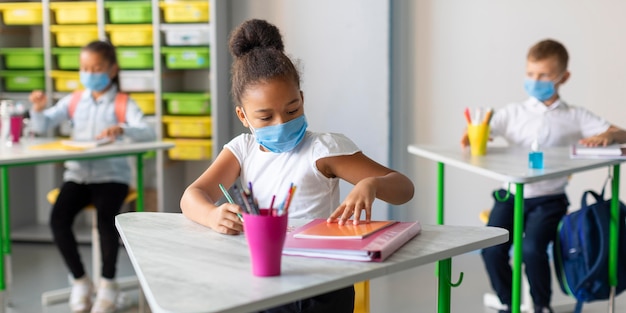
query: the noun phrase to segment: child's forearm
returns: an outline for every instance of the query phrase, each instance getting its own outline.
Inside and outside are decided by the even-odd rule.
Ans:
[[[414,194],[414,186],[411,180],[404,175],[394,171],[393,171],[384,176],[376,177],[376,197],[386,202],[396,205],[403,204],[411,200]]]
[[[613,140],[613,142],[622,144],[626,143],[626,131],[617,127],[613,125],[611,125],[609,129],[606,131],[610,133]]]
[[[206,227],[210,227],[210,217],[211,219],[210,211],[216,208],[214,203],[207,194],[200,189],[192,187],[186,189],[181,199],[180,204],[181,210],[184,215],[191,220]]]

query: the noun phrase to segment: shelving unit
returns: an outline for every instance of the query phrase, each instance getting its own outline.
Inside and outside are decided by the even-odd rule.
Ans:
[[[44,89],[51,105],[80,85],[77,66],[80,47],[93,39],[109,39],[118,49],[118,61],[121,67],[120,78],[122,90],[129,93],[141,107],[149,123],[155,126],[159,140],[173,140],[179,143],[173,152],[157,152],[156,157],[146,161],[144,179],[147,188],[153,188],[156,195],[156,211],[179,212],[179,200],[185,187],[205,170],[221,148],[230,138],[232,115],[229,93],[229,60],[227,46],[229,4],[227,0],[179,0],[175,2],[154,0],[132,1],[107,0],[65,1],[44,0],[29,2],[27,6],[41,6],[41,19],[33,26],[11,26],[0,23],[1,47],[37,47],[43,49]],[[37,166],[34,176],[37,196],[36,204],[24,214],[30,216],[29,224],[43,225],[46,232],[49,208],[44,193],[60,184],[62,169],[58,165]],[[5,89],[6,79],[0,76],[0,99],[27,100],[30,90],[11,91]],[[211,121],[202,127],[210,127],[210,138],[188,134],[189,127],[198,120]],[[168,138],[167,127],[171,125],[172,117],[184,135],[197,138]],[[0,12],[9,3],[25,4],[23,0],[0,0]],[[7,31],[20,32],[14,39],[4,35]],[[177,94],[195,92],[194,96],[186,94],[175,100]],[[202,101],[189,107],[188,101]],[[4,62],[0,60],[0,72],[4,69]],[[199,113],[194,116],[180,116],[184,114]],[[203,148],[202,153],[197,152],[200,144]],[[168,107],[179,107],[168,112]],[[13,215],[19,214],[14,208]],[[183,33],[192,30],[189,35]]]

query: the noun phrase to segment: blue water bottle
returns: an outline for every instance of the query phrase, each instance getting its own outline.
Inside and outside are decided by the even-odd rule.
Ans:
[[[543,169],[544,165],[543,164],[543,152],[539,150],[539,146],[537,142],[538,141],[534,141],[531,146],[531,151],[530,151],[528,156],[529,168],[532,169]]]

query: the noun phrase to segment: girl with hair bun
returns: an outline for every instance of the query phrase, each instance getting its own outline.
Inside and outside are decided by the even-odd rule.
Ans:
[[[229,187],[239,181],[244,185],[252,181],[256,198],[263,207],[269,207],[273,196],[282,197],[293,183],[298,188],[289,205],[289,218],[327,218],[328,222],[344,224],[348,221],[358,224],[363,216],[366,223],[370,221],[373,201],[377,198],[395,205],[406,203],[413,197],[414,190],[413,183],[405,176],[366,157],[352,141],[343,135],[334,133],[320,133],[308,131],[304,108],[304,98],[300,86],[300,75],[294,64],[285,53],[281,35],[277,27],[265,21],[253,19],[243,23],[232,32],[229,44],[234,60],[231,68],[232,90],[237,117],[250,132],[239,135],[228,143],[205,172],[185,190],[180,203],[183,214],[191,220],[224,234],[239,234],[244,229],[238,215],[242,210],[238,205],[227,203],[216,205],[221,196],[219,184]],[[263,312],[352,312],[354,303],[354,288],[349,287]],[[339,197],[339,179],[343,179],[355,186],[341,203]]]

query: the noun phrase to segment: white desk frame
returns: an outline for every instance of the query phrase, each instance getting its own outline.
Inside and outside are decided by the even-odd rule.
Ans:
[[[512,298],[512,312],[519,313],[521,302],[521,283],[523,211],[523,188],[524,184],[570,175],[574,173],[605,167],[613,166],[612,202],[613,224],[617,225],[619,204],[619,178],[620,164],[626,160],[596,159],[570,159],[568,147],[552,148],[544,150],[544,169],[534,170],[528,168],[528,150],[502,147],[489,147],[486,156],[471,156],[468,149],[463,150],[459,146],[409,145],[407,152],[438,162],[438,222],[443,225],[444,177],[444,164],[449,165],[496,180],[515,184],[515,196],[513,246],[513,275]],[[613,242],[611,248],[613,259],[617,260],[617,242]],[[610,280],[611,286],[616,286],[615,275]],[[610,308],[614,308],[614,297],[611,298]],[[617,262],[615,261],[612,267],[615,274]]]
[[[9,288],[12,280],[11,269],[11,254],[9,192],[8,168],[18,166],[24,166],[73,160],[96,159],[125,156],[136,156],[137,176],[137,195],[136,206],[138,211],[143,211],[143,175],[139,174],[143,172],[143,153],[154,150],[165,150],[173,147],[172,143],[156,142],[126,143],[115,143],[81,151],[59,150],[41,150],[29,148],[30,146],[44,144],[60,139],[24,139],[19,143],[8,146],[3,143],[0,144],[0,177],[2,184],[0,191],[0,223],[1,227],[0,236],[0,250],[4,257],[0,257],[0,313],[5,311],[7,299],[6,292]]]
[[[142,212],[121,214],[116,217],[116,225],[123,240],[152,312],[157,313],[184,313],[217,312],[228,313],[257,311],[341,288],[362,281],[375,278],[508,241],[508,232],[504,229],[488,227],[444,226],[423,225],[422,233],[409,242],[384,262],[379,263],[346,261],[289,256],[283,256],[281,276],[265,278],[253,276],[245,237],[219,234],[186,218],[182,214]],[[302,225],[309,220],[290,220],[290,226]]]

